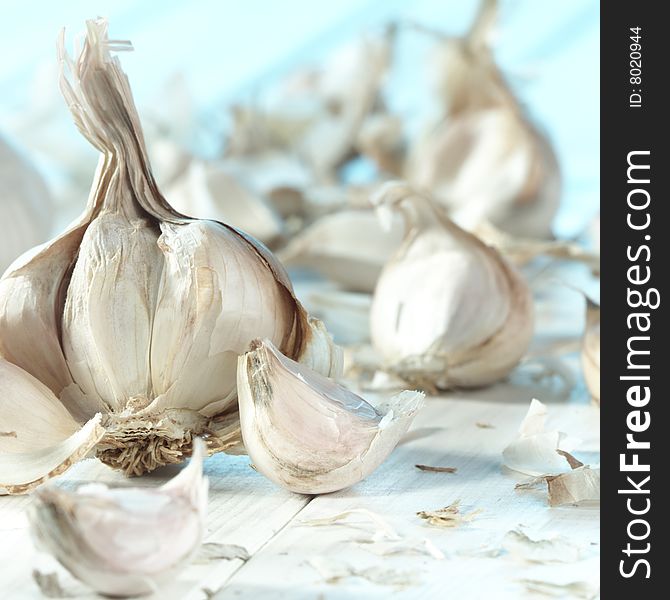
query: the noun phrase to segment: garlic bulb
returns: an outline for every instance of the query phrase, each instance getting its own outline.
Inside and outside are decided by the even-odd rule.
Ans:
[[[271,205],[261,196],[254,193],[227,172],[221,165],[194,160],[183,175],[168,189],[167,194],[175,208],[181,212],[202,219],[216,219],[243,230],[267,244],[271,244],[279,239],[283,234],[283,222]]]
[[[391,398],[385,405],[375,408],[358,396],[335,382],[287,358],[268,340],[253,342],[250,351],[239,358],[237,371],[242,434],[246,449],[256,469],[278,484],[298,493],[309,494],[328,493],[349,487],[366,477],[384,461],[407,430],[415,414],[423,402],[423,393],[405,391]]]
[[[292,239],[290,243],[278,254],[284,265],[310,268],[327,278],[342,285],[345,289],[353,291],[371,292],[384,265],[399,246],[402,239],[402,224],[400,219],[393,219],[390,228],[385,229],[371,210],[344,210],[320,218]]]
[[[205,530],[208,489],[208,480],[202,475],[202,464],[206,445],[199,438],[193,446],[193,456],[188,466],[169,482],[158,488],[109,488],[103,484],[87,484],[72,492],[46,485],[35,493],[36,501],[29,512],[32,533],[37,545],[51,554],[74,576],[101,594],[117,597],[131,597],[159,592],[188,563],[200,546]]]
[[[600,405],[600,306],[594,302],[587,298],[586,317],[586,322],[584,335],[582,341],[581,359],[583,371],[587,387],[593,400],[596,404]]]
[[[215,221],[193,219],[177,213],[159,192],[148,163],[138,117],[126,77],[110,50],[128,49],[128,43],[107,40],[107,22],[101,19],[87,22],[87,36],[76,62],[65,55],[61,39],[62,90],[79,129],[102,154],[85,213],[64,234],[18,258],[0,281],[0,355],[42,382],[80,425],[100,415],[105,438],[95,447],[98,458],[135,476],[166,464],[179,462],[189,453],[194,435],[204,436],[212,453],[239,444],[236,410],[236,359],[258,335],[269,338],[288,356],[331,368],[332,341],[308,315],[296,299],[284,268],[262,244],[235,228]],[[16,469],[13,484],[25,491],[50,473]],[[28,419],[16,435],[31,438],[37,429]],[[64,470],[73,461],[67,456],[58,469]]]
[[[29,248],[47,239],[51,228],[52,206],[50,194],[45,183],[36,169],[25,160],[0,136],[0,209],[0,222],[3,228],[0,237],[0,272],[4,271],[12,261]]]
[[[530,238],[552,238],[551,225],[558,206],[560,194],[560,179],[557,159],[549,141],[527,118],[521,105],[508,86],[495,62],[489,42],[496,15],[496,1],[483,0],[478,17],[467,35],[462,38],[447,37],[439,43],[436,69],[444,113],[417,143],[412,152],[406,176],[417,187],[429,190],[448,208],[452,216],[461,226],[471,229],[484,220],[509,233]]]
[[[391,369],[410,381],[441,388],[478,386],[495,382],[509,373],[527,350],[533,331],[533,306],[530,291],[522,276],[495,251],[448,219],[443,209],[429,197],[417,193],[403,183],[392,182],[382,187],[372,200],[378,211],[398,210],[403,214],[406,229],[403,244],[384,268],[375,289],[371,311],[371,338],[374,346]]]

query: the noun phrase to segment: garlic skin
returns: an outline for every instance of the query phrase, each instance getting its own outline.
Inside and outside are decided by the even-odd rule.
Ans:
[[[237,375],[242,433],[245,446],[255,468],[274,482],[294,492],[305,494],[323,494],[347,488],[365,478],[384,461],[407,430],[414,416],[423,403],[423,393],[405,391],[393,397],[382,406],[375,407],[337,383],[284,356],[269,340],[258,340],[253,343],[250,351],[239,358]]]
[[[306,267],[339,284],[347,291],[372,292],[383,267],[400,245],[402,238],[402,223],[400,219],[392,219],[390,229],[383,228],[372,210],[355,210],[349,209],[321,217],[292,239],[290,243],[278,253],[283,263],[290,267]]]
[[[50,553],[74,576],[101,594],[117,597],[133,597],[158,592],[189,562],[200,546],[204,535],[209,480],[201,473],[206,444],[198,439],[193,445],[193,455],[189,464],[173,479],[159,488],[109,488],[103,484],[87,484],[72,492],[47,485],[35,492],[35,503],[28,512],[33,537],[38,547]]]
[[[0,136],[0,218],[3,228],[0,234],[0,272],[4,271],[18,256],[31,247],[46,240],[50,233],[52,221],[52,201],[48,188],[38,171],[21,156]]]
[[[100,425],[101,414],[93,415],[83,426],[76,421],[50,389],[27,372],[0,357],[0,388],[2,392],[0,399],[0,495],[25,493],[50,478],[63,472],[75,462],[86,457],[106,432]]]
[[[591,300],[587,298],[585,330],[582,341],[581,360],[583,372],[587,387],[594,402],[600,407],[600,306]]]
[[[371,310],[371,337],[373,345],[382,356],[388,369],[417,384],[441,388],[482,386],[500,380],[512,370],[527,350],[533,331],[533,306],[531,293],[520,273],[494,250],[452,222],[432,198],[418,193],[404,183],[392,182],[383,186],[371,200],[379,212],[400,211],[405,221],[405,238],[400,248],[384,268],[375,288]]]
[[[418,188],[428,190],[447,207],[452,218],[460,225],[470,230],[483,221],[488,221],[505,232],[529,238],[553,238],[551,226],[560,201],[560,176],[558,162],[549,140],[527,117],[522,106],[509,87],[495,62],[489,42],[497,14],[497,3],[493,0],[483,0],[477,17],[469,32],[462,38],[446,37],[439,42],[436,64],[438,94],[444,113],[413,146],[405,177]]]
[[[0,355],[46,385],[80,427],[100,413],[105,436],[95,447],[100,460],[131,475],[139,475],[166,464],[178,463],[190,454],[193,437],[204,436],[211,452],[228,450],[240,444],[236,398],[236,359],[258,335],[269,338],[288,356],[332,368],[338,354],[331,340],[308,315],[296,298],[284,268],[264,245],[234,227],[214,221],[189,218],[175,211],[161,194],[151,172],[128,80],[110,51],[129,49],[128,43],[108,40],[106,20],[87,21],[87,34],[82,51],[74,62],[59,44],[62,69],[61,88],[79,130],[101,153],[88,204],[82,216],[65,233],[18,258],[0,279]],[[42,481],[54,469],[23,482],[23,492]],[[31,437],[32,425],[27,421],[18,435]],[[67,456],[59,472],[73,463]]]

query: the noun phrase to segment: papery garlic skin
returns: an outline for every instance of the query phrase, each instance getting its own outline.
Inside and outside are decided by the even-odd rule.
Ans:
[[[490,38],[496,18],[496,1],[483,0],[476,20],[468,34],[461,38],[451,37],[440,40],[434,68],[437,74],[437,90],[444,112],[413,147],[405,177],[419,188],[428,190],[448,208],[451,216],[458,224],[470,230],[485,220],[506,232],[529,238],[553,238],[551,226],[560,201],[560,175],[558,161],[549,140],[529,119],[496,64],[490,46]]]
[[[472,387],[490,384],[506,376],[526,352],[533,332],[533,306],[531,293],[521,274],[494,250],[449,220],[444,211],[431,197],[419,194],[405,184],[392,182],[383,186],[372,201],[380,211],[397,210],[404,216],[406,230],[403,244],[384,268],[375,289],[371,311],[371,338],[374,346],[384,359],[388,368],[411,381],[444,389],[452,387]]]
[[[255,468],[276,483],[292,491],[305,494],[323,494],[350,487],[367,476],[384,461],[407,430],[423,401],[423,393],[404,391],[377,408],[335,382],[282,355],[268,340],[254,342],[250,351],[238,359],[238,388],[242,434],[245,446]]]
[[[585,329],[582,344],[581,359],[583,372],[587,387],[594,402],[599,406],[600,400],[600,306],[594,302],[587,298],[586,319]]]
[[[178,463],[189,454],[194,436],[205,436],[211,452],[224,451],[240,444],[236,399],[236,359],[257,336],[270,338],[288,357],[313,363],[315,352],[327,375],[339,360],[337,348],[297,300],[285,269],[266,247],[245,233],[221,222],[189,218],[175,211],[159,192],[148,163],[138,116],[127,79],[111,50],[129,49],[127,43],[107,40],[107,22],[103,20],[89,21],[84,47],[75,62],[60,48],[63,72],[60,85],[78,129],[102,154],[85,212],[65,233],[17,259],[0,280],[0,355],[45,384],[81,426],[99,413],[106,434],[95,450],[103,462],[136,476],[166,464]],[[30,423],[21,434],[30,435]]]
[[[29,248],[46,240],[50,233],[52,222],[52,201],[48,188],[38,171],[21,156],[0,136],[0,274],[4,271],[16,258]]]
[[[201,475],[205,444],[197,439],[190,464],[172,480],[159,488],[109,488],[102,484],[87,484],[73,493],[54,487],[44,487],[35,492],[36,502],[29,512],[32,533],[37,545],[50,553],[73,575],[99,593],[116,597],[131,597],[159,592],[188,563],[200,546],[204,535],[209,480]]]

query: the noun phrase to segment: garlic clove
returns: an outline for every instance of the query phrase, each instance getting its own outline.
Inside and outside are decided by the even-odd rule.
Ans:
[[[376,408],[345,388],[282,355],[269,340],[253,342],[251,350],[238,359],[238,384],[242,435],[246,449],[256,469],[280,485],[295,492],[307,494],[328,493],[349,487],[367,476],[385,460],[407,429],[423,401],[423,393],[406,391],[394,396],[384,405]]]
[[[97,398],[112,411],[122,410],[132,397],[135,404],[147,405],[150,397],[149,364],[149,351],[152,335],[152,325],[162,268],[162,256],[157,246],[158,230],[144,219],[108,212],[100,215],[89,225],[80,245],[76,263],[68,285],[62,322],[63,346],[68,366],[73,377],[87,396]]]
[[[507,375],[527,350],[533,330],[533,306],[530,291],[522,276],[495,251],[448,219],[441,208],[430,197],[419,194],[402,182],[389,182],[372,199],[374,206],[386,206],[402,213],[406,224],[405,241],[385,267],[377,283],[371,309],[371,339],[390,369],[412,381],[441,388],[486,385]]]
[[[262,196],[255,193],[246,187],[219,164],[193,160],[187,172],[168,189],[166,195],[176,209],[185,214],[202,219],[214,219],[225,222],[235,227],[242,229],[267,244],[275,242],[284,234],[284,227],[281,218]]]
[[[337,213],[320,218],[293,239],[279,254],[280,259],[288,266],[310,268],[327,278],[338,283],[348,290],[353,291],[371,292],[384,265],[399,246],[402,239],[402,221],[398,218],[394,219],[388,232],[381,225],[372,210],[344,210]]]
[[[584,335],[582,341],[582,348],[581,357],[582,367],[587,387],[593,400],[596,404],[600,405],[600,306],[591,300],[587,298],[586,317],[586,322]]]
[[[208,484],[202,473],[204,444],[198,439],[194,445],[193,456],[188,466],[170,482],[156,489],[138,488],[109,488],[101,484],[88,484],[73,492],[46,486],[36,492],[36,503],[29,513],[32,533],[37,545],[50,553],[76,577],[99,593],[117,597],[130,597],[158,592],[188,563],[200,546],[204,534]]]
[[[50,388],[53,393],[60,397],[67,409],[82,422],[106,408],[98,398],[85,399],[80,389],[73,381],[60,341],[60,315],[63,303],[63,290],[84,231],[84,225],[78,224],[54,240],[25,253],[8,268],[0,282],[0,355],[25,370]],[[91,213],[82,216],[81,222],[85,224]]]
[[[254,323],[253,331],[273,340],[288,351],[294,351],[294,300],[275,280],[274,274],[248,250],[248,241],[212,221],[196,221],[184,226],[161,225],[162,233],[159,243],[166,262],[155,314],[151,352],[151,371],[155,401],[151,408],[172,407],[203,411],[222,410],[234,403],[237,356],[245,351],[250,341],[249,324]]]
[[[12,494],[25,493],[49,478],[64,471],[88,453],[102,437],[104,431],[100,424],[100,415],[96,415],[81,428],[54,395],[52,391],[25,371],[4,359],[0,359],[0,382],[3,392],[0,402],[0,494]]]

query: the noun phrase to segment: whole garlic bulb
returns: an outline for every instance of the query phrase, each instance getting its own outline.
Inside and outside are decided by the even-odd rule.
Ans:
[[[419,194],[403,183],[392,182],[383,186],[372,200],[378,211],[399,210],[404,217],[406,230],[403,244],[384,268],[377,283],[371,309],[371,337],[374,346],[383,357],[388,367],[410,381],[440,388],[480,386],[500,380],[511,371],[527,350],[533,331],[533,306],[531,293],[521,274],[496,251],[449,220],[444,211],[432,198]]]
[[[157,592],[175,577],[199,549],[205,530],[208,489],[208,480],[201,473],[206,444],[197,438],[190,463],[173,479],[159,488],[109,488],[103,484],[87,484],[72,492],[48,485],[36,491],[34,504],[29,511],[31,530],[37,546],[52,554],[75,577],[102,594],[117,597],[133,597]]]
[[[106,20],[89,21],[81,55],[73,62],[60,46],[62,69],[61,88],[79,129],[102,154],[86,210],[67,232],[18,258],[0,280],[0,354],[44,384],[80,425],[100,414],[105,436],[95,449],[100,460],[135,476],[166,464],[180,462],[190,451],[193,435],[204,436],[212,453],[238,444],[236,374],[237,358],[258,335],[272,340],[288,357],[331,368],[333,347],[327,332],[309,317],[295,297],[285,269],[263,245],[239,230],[216,221],[192,219],[175,211],[161,195],[149,167],[138,116],[126,76],[110,50],[128,49],[128,43],[108,41]],[[16,470],[12,486],[25,491],[48,474]],[[31,425],[28,420],[16,433],[19,438],[31,438]],[[60,470],[72,463],[67,456]]]
[[[591,300],[587,298],[585,331],[583,335],[581,357],[582,367],[587,387],[593,400],[596,404],[600,405],[600,306]]]
[[[51,230],[52,204],[50,193],[44,181],[36,169],[15,151],[4,139],[0,136],[0,198],[0,221],[2,229],[0,236],[0,272],[4,271],[12,261],[29,248],[46,240]]]
[[[220,220],[245,231],[264,243],[269,245],[278,240],[284,233],[283,221],[271,205],[260,195],[256,194],[239,181],[222,166],[214,162],[209,163],[199,160],[193,160],[185,171],[168,189],[167,195],[177,210],[201,219],[215,219]]]
[[[375,408],[360,397],[333,381],[282,355],[269,340],[253,342],[250,351],[238,359],[238,381],[242,434],[245,446],[256,469],[280,485],[298,493],[309,494],[328,493],[349,487],[366,477],[384,461],[407,430],[414,416],[423,403],[423,393],[404,391]]]
[[[444,111],[440,118],[418,141],[412,151],[405,177],[415,185],[431,191],[448,209],[453,219],[466,229],[473,229],[482,221],[487,221],[506,232],[530,238],[552,238],[551,225],[560,200],[560,177],[557,159],[549,140],[530,121],[495,63],[489,40],[495,20],[497,7],[495,1],[483,0],[478,17],[467,35],[461,38],[447,37],[439,43],[436,67],[438,91]]]

